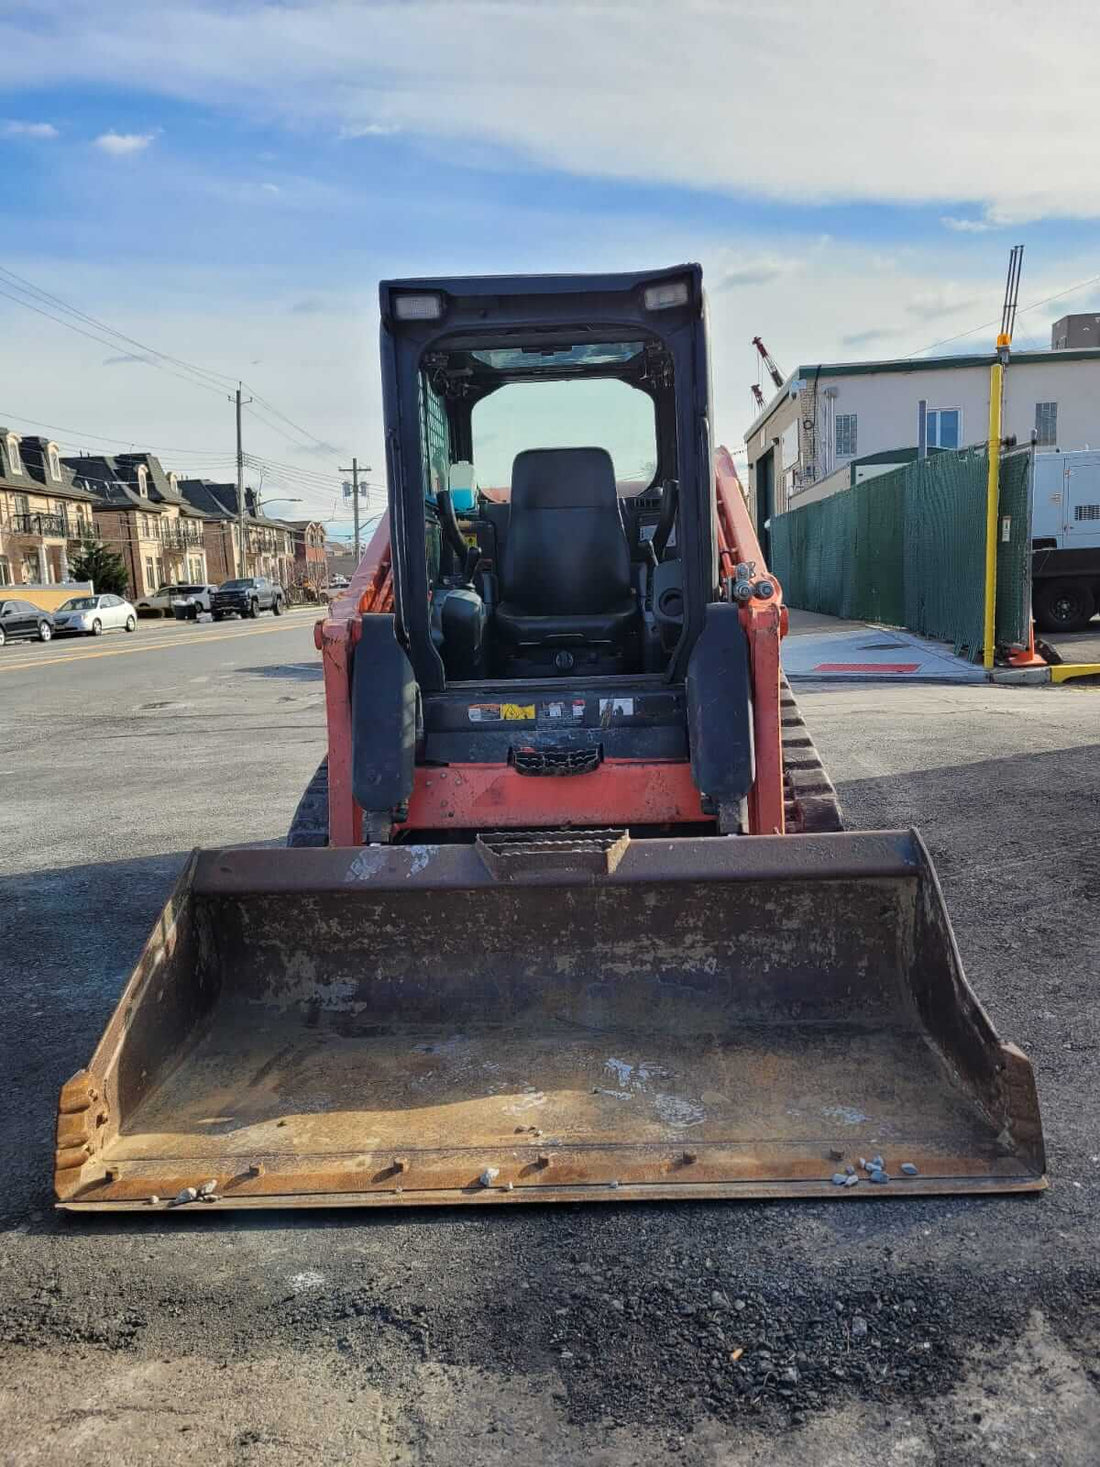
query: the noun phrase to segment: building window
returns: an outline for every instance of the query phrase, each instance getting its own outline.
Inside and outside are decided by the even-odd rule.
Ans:
[[[6,441],[8,473],[13,476],[24,474],[18,438],[13,434],[7,437]]]
[[[153,593],[156,589],[155,572],[154,562],[151,557],[145,557],[145,588],[147,593]]]
[[[147,468],[143,465],[137,465],[138,494],[143,498],[148,498]]]
[[[1036,402],[1035,413],[1036,444],[1046,446],[1055,446],[1057,442],[1057,414],[1058,406],[1057,402]]]
[[[927,412],[927,446],[945,449],[956,449],[960,446],[961,436],[961,410],[953,409],[932,409]]]
[[[52,443],[47,446],[47,457],[50,477],[52,481],[60,483],[62,479],[60,458],[58,447]]]
[[[0,556],[0,586],[5,586],[13,584],[12,574],[9,559],[4,556]]]
[[[852,414],[837,414],[835,421],[835,449],[837,457],[851,457],[857,454],[857,414]]]

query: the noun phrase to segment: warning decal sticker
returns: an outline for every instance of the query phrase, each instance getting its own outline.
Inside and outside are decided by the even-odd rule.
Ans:
[[[546,721],[560,725],[564,723],[579,722],[583,721],[586,706],[582,699],[568,699],[554,700],[540,704],[538,708],[538,717],[540,721]]]
[[[468,720],[474,723],[507,721],[518,722],[535,719],[535,704],[524,704],[505,703],[501,704],[475,704],[468,706]]]

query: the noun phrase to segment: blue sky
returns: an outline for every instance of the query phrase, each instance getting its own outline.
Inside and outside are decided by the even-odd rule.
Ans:
[[[98,0],[0,1],[0,167],[5,205],[0,264],[142,342],[228,378],[241,377],[298,426],[246,416],[248,450],[273,462],[264,482],[277,513],[328,513],[349,455],[380,464],[375,295],[380,275],[640,267],[701,259],[710,288],[719,436],[736,446],[752,415],[748,386],[758,373],[749,341],[759,331],[784,369],[808,360],[907,355],[997,317],[1009,244],[1025,242],[1024,305],[1100,275],[1100,189],[1091,124],[1098,21],[1091,8],[1062,0],[1036,29],[1031,6],[970,0],[900,8],[856,0],[815,3],[605,3],[364,4]],[[0,329],[10,370],[0,391],[0,421],[55,424],[64,446],[161,444],[169,466],[225,475],[233,445],[231,411],[215,377],[198,386],[80,336],[0,295]],[[1020,316],[1017,344],[1048,345],[1050,321],[1067,310],[1100,308],[1097,284]],[[987,329],[944,350],[989,346]],[[277,508],[279,491],[305,501]]]

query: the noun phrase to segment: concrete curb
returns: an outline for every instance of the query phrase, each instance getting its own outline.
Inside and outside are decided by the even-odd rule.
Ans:
[[[1051,669],[1047,666],[1036,668],[995,668],[988,673],[989,681],[996,684],[1009,685],[1038,685],[1051,683]]]

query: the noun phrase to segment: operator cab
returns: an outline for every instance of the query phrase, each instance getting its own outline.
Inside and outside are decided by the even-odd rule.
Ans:
[[[498,324],[492,311],[481,311],[484,327],[472,331],[467,319],[432,336],[407,366],[414,371],[430,646],[442,666],[444,685],[475,681],[565,680],[665,674],[683,632],[684,602],[678,531],[680,459],[674,353],[655,331],[620,325],[548,320],[527,325]],[[401,610],[415,656],[414,607],[406,601]],[[415,554],[410,524],[408,556]]]

